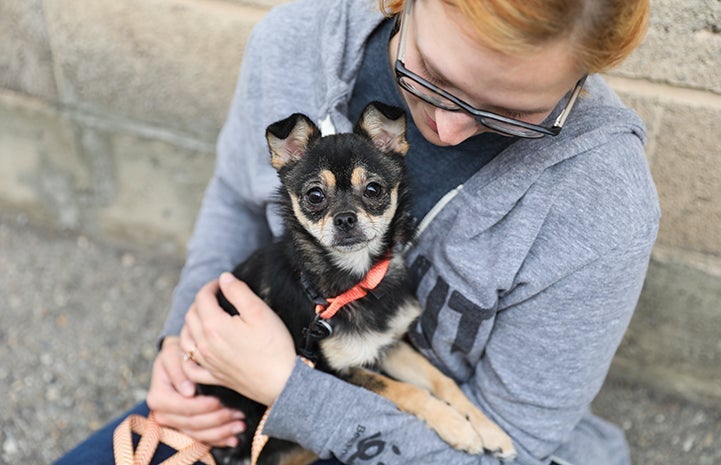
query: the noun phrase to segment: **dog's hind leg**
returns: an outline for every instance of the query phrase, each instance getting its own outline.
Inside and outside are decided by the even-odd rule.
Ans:
[[[512,459],[516,454],[511,441],[507,434],[480,411],[466,396],[454,381],[442,373],[424,357],[405,342],[400,342],[389,350],[381,365],[383,371],[394,378],[404,382],[409,383],[429,391],[436,397],[446,402],[468,419],[482,440],[483,448],[497,457],[506,460]],[[432,421],[443,421],[439,418]]]

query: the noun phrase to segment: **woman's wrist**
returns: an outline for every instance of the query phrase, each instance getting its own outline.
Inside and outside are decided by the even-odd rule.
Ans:
[[[294,356],[279,364],[270,376],[264,386],[260,386],[258,398],[257,400],[263,404],[269,406],[275,403],[275,402],[285,388],[295,368],[297,356],[293,355]]]

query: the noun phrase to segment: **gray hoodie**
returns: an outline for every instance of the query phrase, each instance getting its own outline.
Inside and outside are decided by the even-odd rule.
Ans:
[[[442,200],[424,219],[417,243],[407,254],[407,262],[419,280],[417,294],[425,311],[410,335],[417,348],[462,387],[466,394],[513,438],[520,464],[568,463],[576,465],[629,464],[628,450],[621,430],[591,414],[589,405],[600,388],[638,300],[660,216],[656,192],[644,156],[645,129],[641,120],[624,106],[599,76],[591,76],[578,103],[560,136],[517,141]],[[255,28],[246,49],[234,99],[218,142],[216,171],[208,187],[162,336],[179,333],[185,313],[199,288],[281,233],[281,224],[271,198],[279,183],[269,160],[264,135],[266,126],[297,111],[310,116],[325,130],[348,131],[352,128],[345,114],[367,37],[382,19],[375,0],[303,0],[273,9]],[[274,406],[264,431],[270,435],[296,442],[324,457],[335,456],[347,464],[496,464],[491,456],[471,456],[451,449],[420,421],[399,411],[385,399],[299,363]]]

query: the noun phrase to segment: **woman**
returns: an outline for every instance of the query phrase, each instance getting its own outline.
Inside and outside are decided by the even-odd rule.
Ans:
[[[306,367],[296,357],[286,330],[268,307],[239,282],[222,273],[281,232],[271,198],[277,183],[262,136],[267,125],[297,111],[313,117],[324,130],[348,131],[365,104],[373,99],[405,107],[410,115],[408,169],[415,213],[423,230],[406,260],[417,278],[417,294],[425,310],[410,336],[419,350],[460,384],[469,397],[513,438],[520,464],[628,464],[630,460],[621,430],[590,414],[590,403],[599,390],[638,299],[658,225],[659,208],[643,151],[644,126],[597,75],[622,61],[642,39],[648,18],[648,1],[395,0],[381,6],[397,16],[388,20],[366,0],[306,0],[276,8],[256,27],[249,42],[229,116],[219,139],[216,171],[206,193],[182,275],[166,325],[147,400],[160,422],[213,445],[232,445],[243,426],[242,413],[223,408],[215,399],[193,396],[195,383],[222,384],[273,407],[264,432],[297,442],[325,459],[336,457],[341,463],[497,463],[491,456],[470,456],[451,449],[420,422],[373,394]],[[243,317],[228,318],[211,298],[219,286]],[[183,358],[191,351],[197,364]]]

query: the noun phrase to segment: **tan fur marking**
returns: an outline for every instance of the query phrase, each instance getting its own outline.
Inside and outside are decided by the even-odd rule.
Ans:
[[[307,230],[315,237],[324,244],[328,243],[327,233],[324,233],[324,229],[327,222],[330,221],[332,225],[332,218],[324,217],[319,221],[315,223],[310,221],[302,211],[298,197],[293,194],[289,194],[291,199],[292,208],[295,216],[303,227]]]
[[[391,192],[390,190],[391,204],[380,217],[373,217],[369,215],[369,220],[373,223],[380,221],[379,229],[381,227],[385,229],[391,222],[395,213],[397,208],[398,198],[398,185],[392,187]]]
[[[367,171],[362,167],[355,167],[351,175],[351,183],[355,188],[360,189],[364,189],[365,187],[367,176]]]
[[[312,224],[303,213],[300,206],[300,202],[299,198],[295,195],[291,193],[290,196],[293,209],[295,216],[298,220],[306,229],[310,230]]]
[[[320,175],[324,181],[325,185],[329,188],[335,188],[336,184],[336,178],[334,174],[329,170],[321,170]]]

